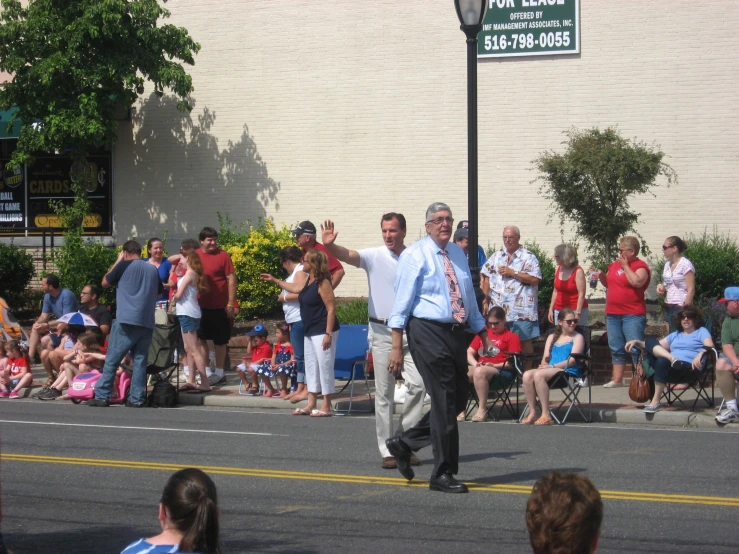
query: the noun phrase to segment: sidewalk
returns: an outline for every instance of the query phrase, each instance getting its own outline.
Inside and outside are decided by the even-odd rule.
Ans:
[[[694,413],[677,407],[664,407],[659,413],[646,415],[642,411],[642,406],[635,405],[629,400],[627,388],[606,389],[599,385],[593,385],[592,390],[592,423],[639,424],[661,426],[720,429],[714,418],[716,411],[722,400],[720,392],[716,387],[715,408],[708,408],[703,401],[699,402]],[[211,393],[203,394],[189,394],[183,393],[179,395],[180,405],[235,408],[278,409],[292,409],[304,407],[308,402],[293,404],[286,400],[240,395],[238,391],[239,379],[235,372],[227,372],[227,385],[215,387]],[[374,403],[369,401],[364,380],[360,380],[354,383],[354,395],[350,398],[348,389],[335,397],[334,410],[347,410],[351,399],[352,415],[371,415],[369,411]],[[40,365],[33,366],[34,387],[21,390],[21,397],[28,397],[39,389],[46,381],[46,373]],[[690,407],[697,394],[691,390],[685,393],[683,398]],[[563,398],[561,392],[553,390],[550,398],[554,407],[557,400]],[[570,422],[582,422],[580,415],[573,411],[570,415]],[[523,409],[525,402],[522,389],[519,389],[519,408]],[[337,393],[343,388],[347,381],[337,379],[336,386]],[[588,390],[584,388],[580,394],[580,400],[586,403]],[[372,396],[375,394],[374,381],[370,380],[369,385]],[[504,414],[500,421],[511,421],[510,415]],[[394,413],[399,414],[403,406],[396,404]]]

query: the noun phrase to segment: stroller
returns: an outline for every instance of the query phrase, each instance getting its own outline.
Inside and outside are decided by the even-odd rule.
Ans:
[[[4,298],[0,297],[0,338],[6,341],[11,340],[15,340],[22,344],[28,345],[29,340],[28,336],[10,310],[9,306]]]
[[[78,404],[84,401],[91,400],[94,396],[95,385],[102,375],[101,371],[93,370],[91,372],[85,373],[75,376],[68,389],[68,395],[73,403]],[[131,380],[131,376],[128,371],[124,371],[115,377],[112,394],[109,400],[110,404],[118,404],[122,403],[126,400],[130,386]]]

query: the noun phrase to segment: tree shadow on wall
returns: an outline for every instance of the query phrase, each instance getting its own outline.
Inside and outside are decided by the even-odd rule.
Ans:
[[[217,115],[206,106],[194,120],[192,114],[177,112],[175,98],[151,96],[138,108],[130,135],[119,137],[119,144],[132,155],[124,160],[124,167],[118,170],[126,173],[117,180],[128,184],[127,188],[119,192],[117,223],[119,235],[144,237],[161,234],[165,229],[174,237],[194,236],[204,225],[216,226],[216,212],[228,213],[234,221],[250,220],[255,222],[266,215],[266,208],[271,202],[278,209],[277,195],[281,184],[271,178],[246,124],[238,141],[228,141],[225,149],[221,150],[217,139],[211,132]]]

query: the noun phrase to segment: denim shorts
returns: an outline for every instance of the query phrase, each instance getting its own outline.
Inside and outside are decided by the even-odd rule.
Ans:
[[[186,333],[193,332],[197,332],[200,327],[200,318],[194,318],[189,316],[183,315],[179,315],[178,318],[182,331]]]
[[[644,337],[646,322],[646,315],[607,315],[607,330],[608,342],[612,355],[612,363],[618,365],[622,365],[626,363],[627,359],[627,355],[624,347],[626,343],[632,340],[637,340],[644,341]]]
[[[538,321],[515,320],[517,321],[510,321],[506,323],[507,328],[518,336],[521,341],[529,340],[540,336],[539,326]]]

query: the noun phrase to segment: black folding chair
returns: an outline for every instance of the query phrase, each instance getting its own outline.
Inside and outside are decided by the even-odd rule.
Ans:
[[[175,354],[185,352],[179,322],[177,318],[163,310],[156,309],[156,322],[148,355],[147,378],[152,377],[154,384],[169,381],[175,372],[177,376],[176,387],[179,390],[179,358]],[[151,393],[150,391],[147,395],[146,402]]]
[[[559,402],[550,402],[550,415],[555,422],[561,425],[566,423],[574,408],[585,422],[592,422],[592,382],[590,361],[591,331],[589,327],[577,325],[576,331],[584,337],[584,350],[582,354],[570,354],[576,361],[575,365],[580,371],[579,377],[563,370],[551,377],[547,382],[550,391],[560,389],[565,397]],[[587,413],[579,395],[586,386],[588,391]],[[527,405],[521,414],[519,421],[526,417],[528,410]],[[523,362],[518,362],[517,368],[521,367]],[[548,332],[547,336],[553,333],[554,329]],[[531,359],[532,354],[527,357]]]
[[[509,413],[513,419],[518,419],[518,404],[519,380],[517,371],[508,369],[514,373],[510,379],[499,374],[492,378],[489,384],[488,405],[486,410],[488,417],[494,421],[498,421],[505,411]],[[466,419],[479,407],[479,399],[473,384],[470,384],[470,394],[465,412]],[[511,397],[511,393],[514,386],[516,387],[516,403],[514,407]],[[498,405],[500,408],[496,416],[495,410]]]

